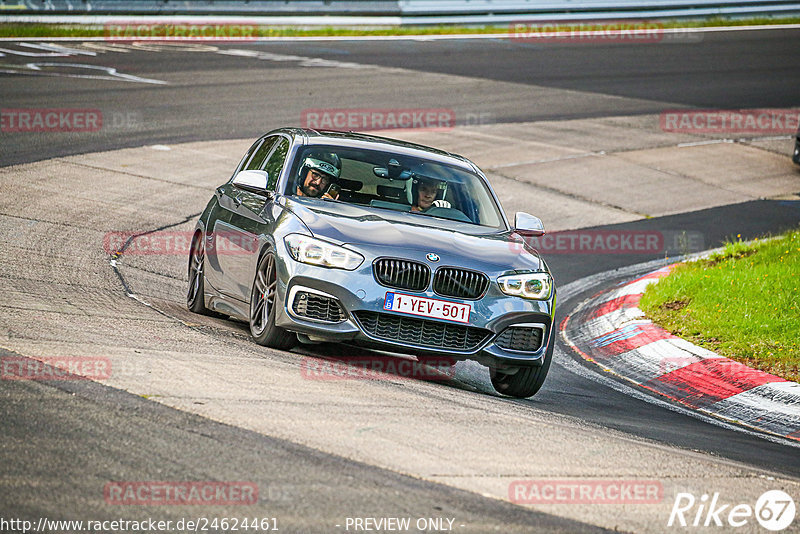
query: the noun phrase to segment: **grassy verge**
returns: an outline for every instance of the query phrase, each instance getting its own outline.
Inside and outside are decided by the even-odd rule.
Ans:
[[[738,241],[727,244],[722,252],[706,260],[679,265],[669,276],[648,287],[639,306],[655,322],[676,335],[744,364],[795,381],[800,381],[800,230],[794,230],[777,239],[746,244]]]
[[[318,27],[260,26],[255,30],[255,37],[304,37],[327,36],[443,35],[474,34],[503,34],[509,32],[510,25],[490,26],[436,25],[432,26],[343,27],[334,26]],[[103,37],[106,33],[103,24],[92,25],[26,23],[0,23],[0,37],[12,38],[37,37]],[[683,28],[756,25],[800,24],[800,17],[729,19],[724,17],[716,17],[707,19],[689,20],[656,20],[663,28]],[[247,24],[247,16],[242,17],[243,24]],[[20,11],[9,14],[29,14]],[[213,16],[208,19],[213,21]]]
[[[259,37],[346,36],[423,35],[504,33],[508,31],[508,27],[483,27],[475,28],[459,26],[401,27],[397,26],[356,28],[327,26],[314,28],[306,28],[283,26],[257,26],[251,35]],[[9,23],[0,25],[0,37],[104,37],[107,33],[103,25],[88,25]],[[242,25],[250,26],[244,18]],[[176,26],[182,24],[175,22]]]

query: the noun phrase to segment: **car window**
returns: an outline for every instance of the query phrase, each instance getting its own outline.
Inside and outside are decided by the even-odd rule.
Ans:
[[[299,150],[291,171],[286,192],[288,196],[296,193],[294,186],[299,183],[304,169],[300,166],[307,157],[324,158],[329,161],[339,160],[341,169],[337,182],[341,190],[337,201],[377,208],[406,212],[414,215],[434,217],[498,228],[504,228],[502,214],[484,178],[468,170],[436,161],[379,151],[330,146],[316,146],[312,145]]]
[[[268,179],[267,190],[274,191],[276,185],[282,169],[285,163],[288,151],[291,144],[288,138],[281,137],[269,157],[263,168],[268,174]]]
[[[251,159],[256,150],[261,146],[263,140],[258,140],[250,147],[240,162],[235,171],[231,179],[233,179],[240,171],[244,169],[246,165]]]
[[[280,138],[279,136],[272,136],[265,139],[261,146],[257,149],[245,167],[246,170],[263,170],[267,158],[274,145]]]

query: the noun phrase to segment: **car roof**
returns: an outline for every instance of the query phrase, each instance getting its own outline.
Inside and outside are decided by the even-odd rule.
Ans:
[[[318,145],[334,145],[352,148],[360,148],[395,152],[399,154],[419,157],[453,165],[475,172],[479,170],[476,165],[463,156],[427,146],[396,139],[363,133],[295,128],[284,128],[279,130],[297,137],[303,137],[306,144]]]

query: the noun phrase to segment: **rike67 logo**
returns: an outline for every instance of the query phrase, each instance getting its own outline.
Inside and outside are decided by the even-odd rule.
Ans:
[[[716,491],[710,496],[704,493],[699,499],[690,493],[681,492],[677,494],[667,523],[667,527],[742,527],[752,522],[753,517],[764,528],[771,531],[781,531],[792,525],[796,512],[795,503],[791,496],[780,490],[771,490],[762,494],[757,500],[754,506],[747,503],[734,504],[725,502]]]

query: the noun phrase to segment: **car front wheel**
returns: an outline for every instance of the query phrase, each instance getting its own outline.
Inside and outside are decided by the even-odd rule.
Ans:
[[[548,373],[551,362],[555,339],[555,331],[550,336],[550,340],[541,366],[524,366],[501,369],[490,367],[490,374],[492,385],[498,393],[518,398],[527,398],[536,394],[542,386]]]
[[[277,280],[277,272],[274,252],[270,251],[263,255],[259,262],[251,292],[249,321],[251,334],[256,343],[272,348],[285,350],[291,348],[296,342],[296,335],[275,325],[275,312]]]
[[[205,254],[204,241],[202,232],[197,232],[192,241],[189,257],[188,276],[187,306],[190,311],[200,314],[206,314],[208,311],[205,306],[204,301],[204,264]]]

